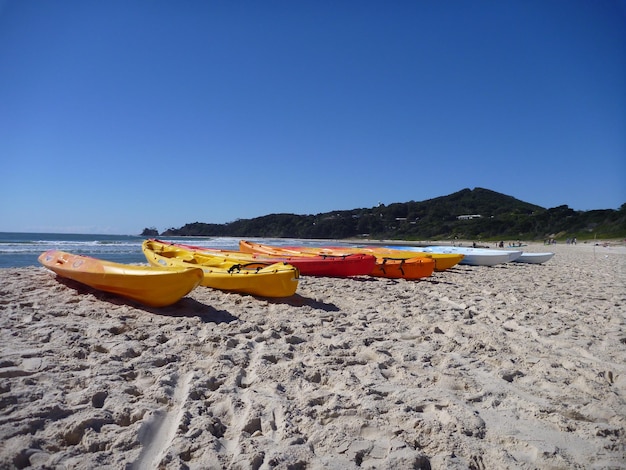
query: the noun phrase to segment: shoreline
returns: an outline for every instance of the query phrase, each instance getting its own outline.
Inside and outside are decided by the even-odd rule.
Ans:
[[[152,309],[57,278],[42,267],[0,268],[0,378],[0,438],[0,467],[122,467],[158,464],[173,468],[415,468],[625,468],[626,410],[626,246],[601,247],[580,242],[576,245],[529,244],[528,251],[555,251],[555,257],[544,265],[509,264],[490,267],[459,266],[423,280],[302,278],[295,297],[270,300],[200,288],[170,308]]]

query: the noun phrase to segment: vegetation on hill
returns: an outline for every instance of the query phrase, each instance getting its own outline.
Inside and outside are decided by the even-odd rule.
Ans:
[[[548,209],[522,201],[506,195],[482,188],[460,190],[450,195],[419,202],[396,203],[368,208],[335,211],[313,215],[272,214],[250,219],[242,219],[224,224],[216,224],[197,222],[187,224],[179,229],[171,228],[163,232],[162,236],[227,236],[238,237],[338,239],[355,238],[417,240],[452,240],[456,238],[470,240],[509,240],[513,239],[538,240],[549,238],[563,239],[576,237],[580,239],[601,238],[626,238],[626,203],[618,210],[576,211],[564,205]],[[155,228],[144,229],[143,236],[155,236]]]

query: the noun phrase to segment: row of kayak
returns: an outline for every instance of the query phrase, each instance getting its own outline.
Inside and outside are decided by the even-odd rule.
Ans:
[[[126,297],[152,307],[163,307],[174,303],[200,285],[225,291],[243,293],[263,297],[289,297],[296,292],[300,275],[311,276],[346,277],[369,275],[379,277],[413,280],[428,277],[435,271],[444,271],[468,259],[468,255],[460,252],[404,247],[283,247],[259,244],[242,240],[238,251],[216,249],[171,243],[150,239],[142,243],[142,250],[150,266],[125,265],[54,250],[42,253],[39,262],[60,276],[88,285],[94,288]],[[470,265],[475,262],[469,254]]]
[[[281,247],[257,244],[246,241],[240,241],[240,250],[244,252],[273,255],[288,254],[299,256],[307,253],[317,255],[324,254],[337,256],[352,253],[361,253],[372,254],[381,259],[398,260],[416,257],[429,257],[434,261],[434,271],[443,271],[457,264],[477,266],[491,266],[511,262],[535,264],[541,264],[546,262],[554,256],[553,252],[534,253],[517,250],[508,250],[452,246],[430,246],[424,247],[402,246],[376,246],[354,247]]]

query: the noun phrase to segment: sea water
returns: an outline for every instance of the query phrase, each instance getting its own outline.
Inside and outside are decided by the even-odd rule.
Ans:
[[[146,259],[142,252],[141,246],[146,237],[127,235],[62,234],[54,233],[22,233],[0,232],[0,268],[35,266],[41,266],[37,259],[42,252],[54,249],[81,255],[89,256],[115,262],[130,264],[136,263],[147,264]],[[160,240],[176,243],[221,249],[238,250],[240,238],[228,237],[159,237]],[[298,245],[317,246],[330,243],[321,241],[294,239],[249,238],[249,240],[261,243],[277,245]]]

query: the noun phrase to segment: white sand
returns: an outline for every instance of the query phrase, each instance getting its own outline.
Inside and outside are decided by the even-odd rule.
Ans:
[[[63,283],[43,268],[0,269],[0,468],[211,468],[256,469],[354,468],[517,469],[626,468],[626,249],[580,245],[548,247],[558,254],[545,265],[510,264],[491,267],[460,266],[416,283],[372,278],[349,279],[303,278],[293,299],[273,301],[199,288],[172,308],[150,309],[71,283]],[[527,251],[547,251],[546,246],[533,245]]]

